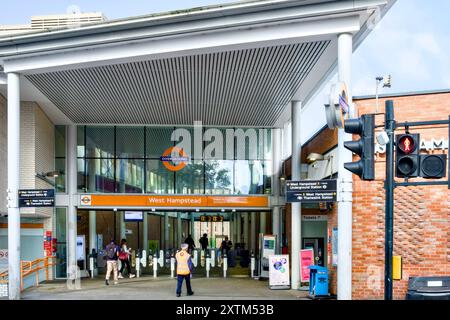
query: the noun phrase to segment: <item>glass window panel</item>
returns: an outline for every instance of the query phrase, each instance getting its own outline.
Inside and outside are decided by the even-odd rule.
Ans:
[[[264,144],[264,159],[267,160],[272,160],[272,130],[270,129],[264,129],[266,133],[265,135]]]
[[[201,160],[196,162],[190,162],[181,170],[176,172],[176,194],[204,194],[204,164]]]
[[[86,181],[86,187],[88,192],[97,192],[108,193],[115,192],[114,169],[114,159],[86,159],[86,170],[87,174]]]
[[[77,157],[84,157],[85,155],[85,126],[78,126],[77,129]]]
[[[114,127],[96,127],[86,126],[86,157],[90,158],[95,157],[109,158],[114,157]]]
[[[204,160],[234,160],[234,129],[218,128],[205,128],[204,139],[205,137],[204,148]]]
[[[174,194],[174,172],[168,170],[163,164],[160,160],[147,160],[147,169],[146,167],[147,180],[146,193],[164,194]]]
[[[205,188],[206,194],[233,194],[233,182],[234,178],[233,171],[233,167],[234,161],[228,160],[213,160],[211,161],[205,161]]]
[[[77,190],[81,192],[87,192],[86,184],[85,169],[85,159],[82,158],[78,158],[77,161]]]
[[[55,159],[55,170],[60,172],[58,176],[55,179],[55,186],[56,192],[64,193],[66,189],[65,184],[65,158],[59,158]]]
[[[252,128],[239,128],[235,130],[235,153],[236,155],[235,159],[240,160],[258,160],[264,158],[264,129]]]
[[[65,129],[66,131],[66,126],[58,125],[59,126],[55,126],[55,157],[64,157],[66,156],[65,149],[65,140],[66,134]]]
[[[144,160],[134,159],[116,159],[116,171],[117,193],[143,193],[144,187]]]
[[[166,150],[175,144],[171,141],[171,135],[174,129],[173,127],[146,127],[146,149],[147,147],[146,154],[147,158],[159,159]]]
[[[66,208],[56,208],[55,213],[55,238],[57,239],[56,246],[56,265],[55,263],[56,278],[65,278],[67,275],[67,232],[67,227]]]
[[[248,195],[249,194],[270,194],[271,190],[270,188],[271,186],[271,162],[266,161],[254,160],[240,160],[235,162],[235,193],[238,194]]]
[[[116,127],[116,153],[117,157],[122,158],[144,158],[144,127]]]

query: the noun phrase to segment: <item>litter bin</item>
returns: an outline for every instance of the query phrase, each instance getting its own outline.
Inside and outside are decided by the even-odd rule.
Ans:
[[[450,300],[450,277],[410,277],[408,283],[408,291],[406,297],[407,300]]]
[[[309,295],[312,297],[329,297],[328,286],[328,280],[329,282],[328,273],[328,269],[325,267],[315,265],[309,267],[310,271],[310,278]]]

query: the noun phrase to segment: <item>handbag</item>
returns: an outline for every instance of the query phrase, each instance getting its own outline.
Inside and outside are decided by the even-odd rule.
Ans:
[[[128,255],[127,253],[122,251],[122,252],[119,253],[119,260],[128,260]]]

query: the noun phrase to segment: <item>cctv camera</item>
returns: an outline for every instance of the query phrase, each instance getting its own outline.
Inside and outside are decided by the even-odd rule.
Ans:
[[[378,133],[376,138],[377,138],[378,143],[383,146],[388,144],[390,140],[386,132],[385,131],[381,131],[383,132]]]

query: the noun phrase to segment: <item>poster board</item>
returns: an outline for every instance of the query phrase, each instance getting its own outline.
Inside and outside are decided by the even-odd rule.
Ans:
[[[268,257],[269,261],[269,289],[290,289],[290,276],[289,269],[290,271],[289,260],[289,255],[272,255]]]
[[[305,250],[301,250],[300,255],[301,277],[301,282],[309,282],[310,280],[310,271],[309,266],[314,265],[314,250],[312,249],[303,249]]]
[[[76,245],[77,243],[76,252],[77,261],[85,260],[85,235],[77,235],[77,238]]]

